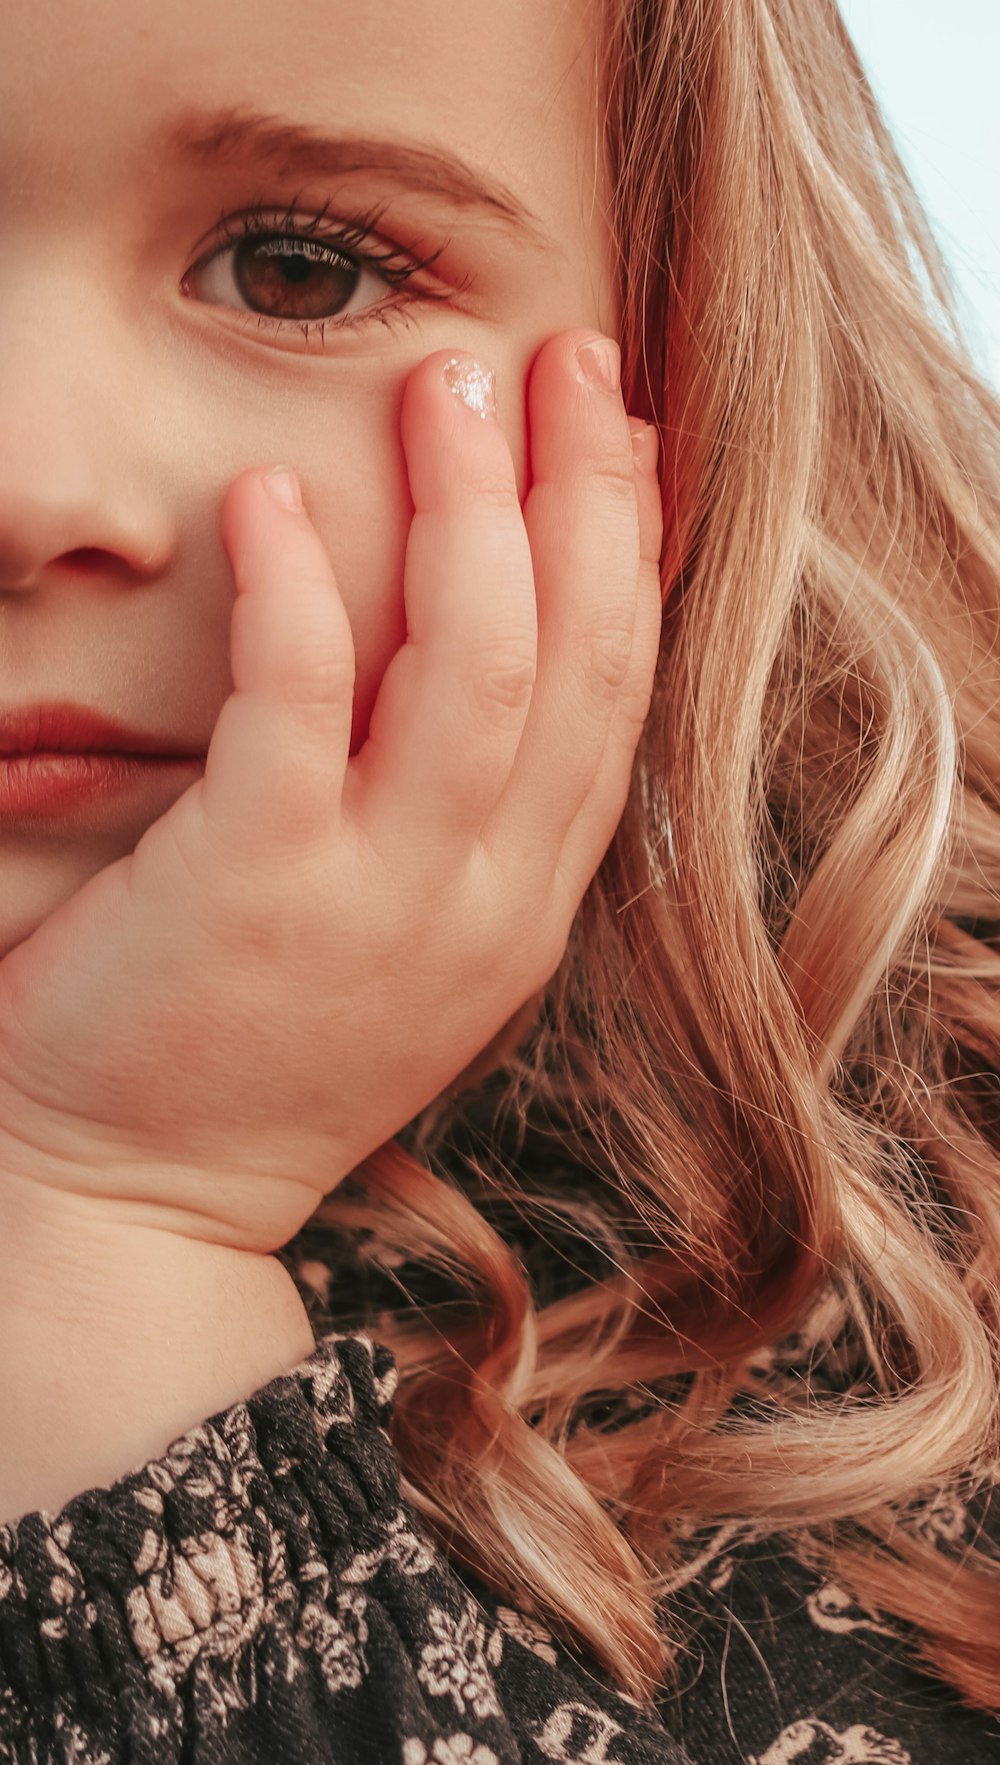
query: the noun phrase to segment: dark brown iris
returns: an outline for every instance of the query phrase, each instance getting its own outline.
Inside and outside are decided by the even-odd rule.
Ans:
[[[330,247],[316,241],[290,243],[278,235],[240,242],[233,254],[233,274],[241,295],[255,311],[272,316],[308,320],[334,317],[338,308],[347,304],[356,289],[361,270]]]

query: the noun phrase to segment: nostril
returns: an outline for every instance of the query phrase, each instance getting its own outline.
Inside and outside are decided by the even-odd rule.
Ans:
[[[62,554],[58,561],[61,567],[75,570],[88,574],[100,571],[106,572],[108,567],[108,554],[97,547],[80,547]]]

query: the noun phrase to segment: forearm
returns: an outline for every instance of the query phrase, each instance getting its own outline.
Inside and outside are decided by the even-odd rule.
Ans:
[[[53,1512],[88,1487],[106,1485],[159,1454],[181,1433],[252,1393],[309,1356],[315,1344],[307,1314],[291,1277],[275,1257],[199,1242],[164,1231],[115,1223],[77,1198],[50,1195],[40,1198],[0,1185],[0,1525],[40,1507]]]

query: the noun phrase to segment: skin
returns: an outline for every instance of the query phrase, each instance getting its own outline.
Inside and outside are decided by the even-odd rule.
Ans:
[[[376,6],[273,0],[99,0],[94,6],[17,0],[5,7],[0,89],[0,655],[0,705],[59,699],[90,705],[133,726],[188,739],[204,751],[232,683],[229,654],[234,575],[219,535],[219,501],[245,468],[280,461],[294,467],[348,611],[357,660],[352,753],[361,746],[383,671],[405,637],[401,576],[412,507],[398,422],[406,375],[433,350],[459,347],[496,369],[498,406],[522,497],[531,482],[524,379],[544,338],[572,325],[616,334],[617,314],[593,143],[593,23],[584,5],[532,0],[383,0]],[[262,201],[273,221],[294,199],[303,224],[390,201],[379,227],[385,239],[423,255],[448,247],[423,280],[446,298],[411,302],[409,326],[369,322],[305,339],[293,327],[257,329],[235,279],[232,249],[185,295],[180,286],[216,224]],[[456,209],[369,171],[324,181],[269,177],[250,166],[170,174],[150,146],[182,108],[242,104],[324,130],[442,144],[505,183],[537,217],[542,243],[517,236],[492,214]],[[97,870],[127,851],[188,783],[173,778],[107,804],[36,822],[0,823],[0,955],[18,943]],[[396,298],[372,273],[351,298],[352,312]]]
[[[1,824],[0,1247],[0,1521],[116,1476],[309,1354],[313,1336],[295,1287],[275,1256],[331,1188],[487,1052],[558,966],[578,903],[615,830],[651,688],[659,624],[660,511],[654,451],[635,464],[621,394],[591,387],[576,348],[617,325],[598,171],[591,163],[594,48],[584,7],[415,4],[366,8],[218,4],[31,7],[15,0],[0,68],[0,672],[0,706],[64,698],[209,750],[203,777],[55,819]],[[293,200],[304,221],[392,198],[380,231],[422,254],[448,244],[433,273],[439,301],[413,300],[409,328],[328,330],[325,348],[241,323],[235,283],[191,283],[210,228],[258,201],[276,211]],[[482,214],[399,191],[371,172],[308,188],[245,168],[173,177],[150,144],[179,108],[246,105],[317,126],[446,145],[505,184],[533,213],[545,243],[528,245]],[[456,351],[496,370],[499,423],[484,423],[451,395],[442,369]],[[306,513],[280,512],[265,494],[258,467],[279,459],[298,473]]]

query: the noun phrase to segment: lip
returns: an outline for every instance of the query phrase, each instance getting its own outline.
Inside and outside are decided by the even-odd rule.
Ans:
[[[89,708],[66,703],[0,709],[0,821],[62,817],[76,809],[99,810],[103,804],[116,820],[115,802],[140,794],[146,801],[160,799],[165,806],[204,770],[206,752],[174,737],[132,729]]]
[[[162,758],[205,759],[205,750],[177,738],[148,731],[134,730],[89,708],[64,702],[0,709],[0,759],[47,754],[85,755],[99,753],[126,756],[144,755]]]
[[[202,759],[93,751],[86,753],[51,752],[0,756],[0,822],[66,813],[76,808],[94,808],[127,795],[161,793],[165,785],[173,801],[185,782],[192,783],[203,771]]]

